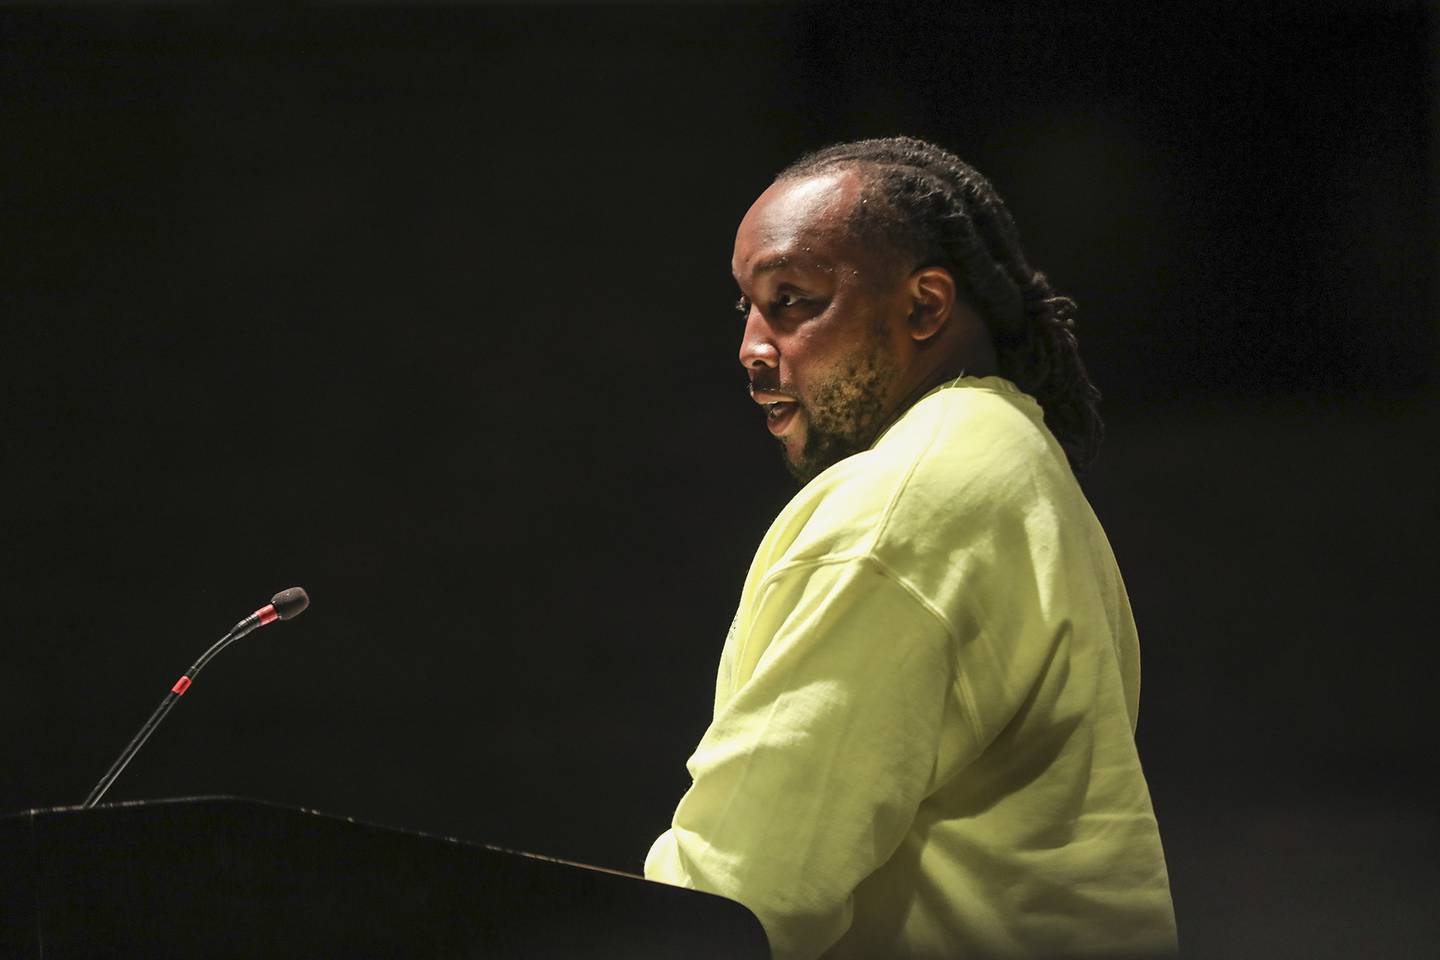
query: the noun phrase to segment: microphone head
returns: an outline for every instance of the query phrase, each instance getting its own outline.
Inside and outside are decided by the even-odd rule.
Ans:
[[[274,596],[271,601],[279,620],[289,620],[299,615],[308,607],[310,600],[304,589],[297,587],[293,587],[281,591]]]

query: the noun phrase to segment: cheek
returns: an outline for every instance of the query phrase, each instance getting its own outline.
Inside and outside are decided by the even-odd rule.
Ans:
[[[798,374],[813,380],[817,371],[828,369],[846,354],[850,336],[847,325],[842,323],[828,312],[812,319],[791,332],[782,347],[782,359],[788,358],[793,370]]]
[[[853,364],[855,353],[864,339],[847,325],[843,327],[837,324],[822,325],[817,317],[816,322],[796,331],[781,348],[781,377],[806,399],[812,399],[816,387],[842,373]]]

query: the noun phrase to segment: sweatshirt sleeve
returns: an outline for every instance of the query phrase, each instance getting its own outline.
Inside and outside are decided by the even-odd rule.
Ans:
[[[653,844],[644,866],[647,878],[722,894],[746,905],[762,921],[777,960],[816,958],[841,937],[850,925],[852,894],[859,883],[894,854],[933,783],[946,704],[955,683],[949,632],[941,617],[869,557],[786,568],[768,579],[740,639],[741,684],[720,708],[687,766],[694,782],[677,807],[671,828]]]

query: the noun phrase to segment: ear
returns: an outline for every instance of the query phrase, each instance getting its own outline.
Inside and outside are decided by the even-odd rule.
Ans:
[[[955,311],[956,295],[956,283],[949,271],[939,266],[918,268],[909,278],[908,289],[913,304],[907,321],[910,335],[917,343],[931,339],[950,321]]]

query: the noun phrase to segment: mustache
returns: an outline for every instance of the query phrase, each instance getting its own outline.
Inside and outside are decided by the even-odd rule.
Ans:
[[[790,386],[782,383],[778,377],[771,377],[757,376],[751,380],[747,387],[747,393],[753,400],[755,393],[762,393],[780,395],[790,398],[792,401],[799,402],[798,393]]]

